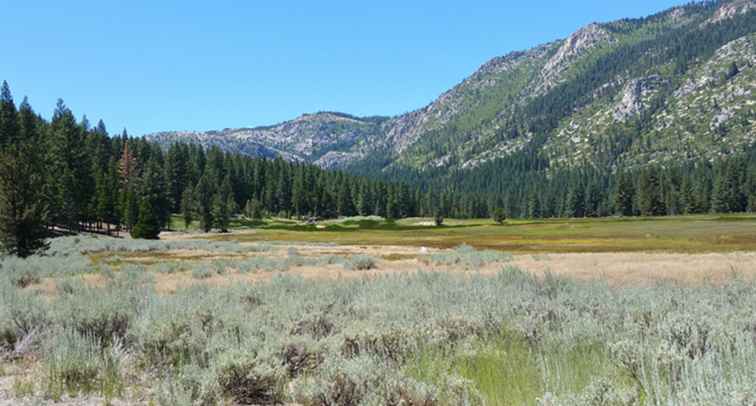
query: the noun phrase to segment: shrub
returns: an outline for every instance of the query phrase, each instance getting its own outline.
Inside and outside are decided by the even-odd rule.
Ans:
[[[177,272],[181,269],[181,265],[176,262],[163,262],[158,264],[154,268],[156,272],[164,274],[173,274]]]
[[[97,391],[109,398],[120,395],[123,389],[123,384],[121,380],[121,369],[125,354],[118,343],[110,347],[104,347],[98,340],[91,336],[83,335],[71,330],[55,331],[47,346],[44,361],[46,374],[44,385],[46,394],[54,399],[60,399],[65,392],[74,397],[80,393],[89,393]]]
[[[292,386],[294,399],[299,403],[306,405],[327,405],[344,406],[361,404],[374,405],[417,405],[430,406],[442,404],[474,404],[452,397],[441,400],[438,395],[438,390],[433,386],[415,381],[398,372],[393,372],[391,367],[368,357],[359,357],[354,359],[344,360],[334,359],[319,368],[316,375],[299,378]]]
[[[363,255],[355,255],[347,260],[344,264],[344,267],[349,270],[370,270],[376,268],[376,261],[374,257]]]
[[[193,267],[192,272],[192,277],[196,279],[206,279],[212,277],[215,273],[205,265],[203,264],[201,265],[197,265]]]
[[[252,352],[236,350],[223,353],[218,356],[214,368],[216,372],[219,386],[224,394],[230,397],[239,404],[254,405],[265,405],[280,404],[283,399],[282,370],[277,367],[272,367],[259,359]]]
[[[442,212],[441,211],[437,211],[434,217],[434,221],[436,226],[439,227],[443,225],[444,221],[444,217]]]
[[[115,338],[124,338],[129,327],[139,309],[143,306],[144,296],[114,283],[110,288],[97,288],[83,287],[76,290],[74,294],[65,295],[56,306],[56,321],[59,325],[68,327],[85,336],[90,336],[103,343],[109,343]]]
[[[506,217],[505,212],[503,208],[495,208],[493,211],[492,219],[498,224],[502,224],[506,221]]]
[[[283,260],[261,257],[254,257],[237,262],[235,266],[240,272],[244,273],[262,271],[272,272],[273,271],[285,271],[289,269],[290,262],[288,258]]]
[[[462,244],[453,250],[437,252],[420,259],[427,264],[437,265],[452,266],[460,265],[467,269],[477,269],[489,263],[507,262],[512,260],[512,254],[489,250],[478,250],[466,244]]]
[[[22,338],[45,329],[50,323],[50,313],[48,303],[33,292],[20,291],[6,279],[5,283],[0,277],[0,352],[4,350],[12,351]]]

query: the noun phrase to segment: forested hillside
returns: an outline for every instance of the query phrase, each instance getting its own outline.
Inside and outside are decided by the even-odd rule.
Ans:
[[[43,237],[61,233],[85,231],[113,233],[124,229],[136,238],[157,238],[159,232],[168,227],[171,213],[181,213],[187,224],[197,220],[204,231],[227,231],[231,218],[242,213],[251,219],[259,219],[265,215],[327,217],[377,214],[391,219],[418,214],[418,190],[405,185],[371,180],[334,171],[326,171],[312,165],[288,162],[282,159],[255,159],[238,154],[226,153],[215,147],[206,150],[197,145],[175,144],[165,151],[158,145],[143,138],[131,138],[125,131],[120,135],[110,136],[102,120],[92,127],[86,117],[78,121],[63,101],[59,101],[49,122],[37,115],[25,98],[17,108],[7,83],[3,82],[0,100],[0,236],[7,251],[24,256],[44,248]]]
[[[362,118],[340,113],[306,114],[294,120],[268,127],[202,132],[161,132],[151,137],[167,146],[179,139],[262,156],[278,155],[319,165],[378,173],[392,170],[469,169],[531,149],[551,167],[590,165],[611,171],[622,165],[636,166],[667,161],[709,159],[737,152],[756,142],[756,113],[754,104],[756,52],[756,0],[721,0],[692,3],[645,17],[590,24],[564,39],[491,59],[461,83],[421,109],[391,118],[374,117]]]
[[[549,218],[743,212],[756,210],[756,0],[722,0],[689,4],[643,18],[587,25],[566,39],[490,60],[470,77],[422,109],[395,117],[360,117],[331,112],[308,114],[276,126],[200,133],[165,132],[146,137],[111,136],[102,121],[93,126],[84,118],[79,120],[60,100],[49,122],[36,113],[25,98],[17,107],[7,84],[3,83],[0,115],[0,235],[7,250],[24,256],[44,247],[43,236],[83,230],[110,233],[127,229],[133,237],[154,238],[170,224],[171,214],[182,214],[187,224],[197,221],[204,231],[226,231],[232,218],[240,213],[253,220],[268,215],[291,217],[327,217],[374,214],[389,218],[420,216]]]
[[[152,138],[167,146],[179,139],[241,151],[241,145],[260,144],[279,151],[280,156],[377,178],[400,179],[433,191],[437,206],[452,216],[483,216],[502,206],[511,217],[607,215],[619,212],[629,214],[672,214],[709,211],[741,211],[753,208],[753,149],[756,133],[756,0],[723,0],[691,3],[646,17],[591,24],[576,31],[568,38],[491,59],[469,77],[424,108],[392,118],[369,119],[331,113],[310,114],[276,126],[205,133],[162,133]],[[649,177],[656,200],[665,204],[646,210],[649,193],[642,192],[640,180]],[[623,209],[618,209],[617,194],[625,195]]]

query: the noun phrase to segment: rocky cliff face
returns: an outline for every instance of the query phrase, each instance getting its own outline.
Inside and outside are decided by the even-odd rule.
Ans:
[[[613,39],[609,32],[598,24],[594,23],[579,30],[566,39],[553,57],[551,57],[542,70],[540,80],[536,87],[536,93],[545,93],[559,83],[562,76],[572,65],[578,59],[594,48],[603,45],[611,43]]]
[[[565,39],[491,59],[460,84],[446,92],[429,105],[409,113],[389,118],[362,118],[340,113],[307,114],[293,120],[269,127],[204,132],[169,132],[150,135],[155,140],[167,144],[177,141],[196,142],[256,156],[277,157],[314,163],[326,168],[353,168],[371,162],[418,169],[435,167],[473,168],[484,162],[517,154],[527,148],[538,148],[552,165],[570,165],[582,162],[597,162],[611,150],[613,162],[642,162],[716,155],[755,141],[755,123],[754,31],[756,27],[756,0],[724,0],[677,7],[647,18],[590,24]],[[693,43],[673,44],[683,36]],[[697,54],[687,57],[688,48]]]
[[[649,101],[662,87],[666,83],[665,79],[658,75],[652,75],[647,77],[634,79],[628,82],[624,87],[621,93],[621,99],[615,106],[613,110],[613,117],[616,122],[625,122],[630,119],[638,116],[646,110]]]
[[[752,10],[756,9],[756,1],[752,0],[734,0],[736,1],[727,2],[721,5],[710,19],[707,20],[706,24],[713,24],[721,22],[725,20],[731,19],[736,16],[741,14],[745,14]]]

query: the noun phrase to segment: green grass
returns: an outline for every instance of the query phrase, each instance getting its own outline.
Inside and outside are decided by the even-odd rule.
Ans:
[[[603,346],[596,344],[580,344],[568,349],[556,348],[546,349],[533,347],[524,339],[513,334],[505,334],[490,341],[481,341],[474,344],[469,348],[452,352],[433,350],[422,352],[406,368],[406,372],[414,378],[426,383],[439,384],[445,375],[456,374],[470,381],[484,399],[487,405],[517,406],[524,405],[537,405],[536,400],[547,392],[560,396],[579,393],[585,389],[593,380],[600,377],[620,386],[627,386],[628,379],[612,364]]]
[[[658,251],[691,253],[696,252],[756,251],[756,215],[735,215],[708,215],[643,218],[555,219],[533,221],[525,220],[511,220],[500,226],[486,219],[466,220],[448,220],[443,227],[428,225],[431,219],[406,219],[395,222],[371,220],[325,222],[318,226],[294,222],[268,221],[255,227],[255,232],[226,235],[211,235],[207,237],[216,240],[326,242],[349,245],[403,245],[448,248],[465,243],[478,248],[495,249],[518,253],[559,252],[625,252]]]

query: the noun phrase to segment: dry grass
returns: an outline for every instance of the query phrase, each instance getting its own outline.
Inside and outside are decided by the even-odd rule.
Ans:
[[[588,253],[515,254],[511,262],[487,264],[473,272],[493,275],[507,265],[513,265],[541,276],[547,273],[583,280],[603,280],[613,286],[635,286],[652,285],[661,281],[672,281],[683,284],[720,283],[735,276],[750,279],[756,278],[756,252],[706,253],[678,253],[656,252],[632,253],[601,253]],[[339,264],[312,266],[292,267],[287,273],[301,276],[308,279],[329,279],[373,277],[390,274],[423,271],[456,272],[469,272],[454,266],[431,265],[422,260],[426,255],[439,250],[409,246],[384,246],[344,245],[336,246],[300,243],[279,244],[270,252],[242,254],[221,254],[208,252],[184,251],[152,253],[138,253],[121,256],[123,263],[141,264],[175,260],[190,261],[204,261],[216,259],[243,259],[252,256],[285,257],[288,250],[293,247],[303,257],[368,255],[378,259],[378,269],[357,273],[346,270]],[[189,271],[155,275],[156,287],[159,292],[169,294],[185,287],[197,284],[206,284],[214,286],[228,286],[236,284],[253,283],[270,280],[277,272],[240,273],[230,270],[198,281]],[[56,285],[50,280],[44,280],[39,284],[31,287],[54,295]],[[87,275],[84,280],[93,285],[102,284],[102,275]]]

